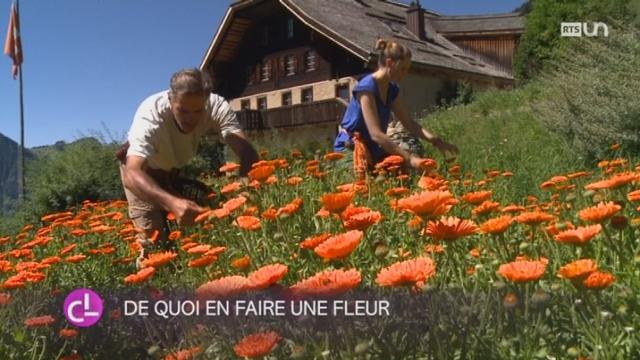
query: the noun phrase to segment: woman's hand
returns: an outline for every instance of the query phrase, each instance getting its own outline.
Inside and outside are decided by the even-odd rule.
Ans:
[[[436,137],[431,140],[431,144],[435,146],[443,155],[446,161],[452,160],[456,158],[459,152],[457,146],[451,144],[444,141],[438,137]]]

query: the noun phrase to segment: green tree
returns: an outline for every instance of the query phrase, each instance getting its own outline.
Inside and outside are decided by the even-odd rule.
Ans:
[[[638,25],[640,10],[640,0],[611,0],[607,1],[595,0],[531,0],[530,9],[527,15],[525,32],[521,38],[514,60],[514,75],[521,80],[529,79],[538,74],[547,62],[556,58],[558,51],[569,42],[577,40],[573,38],[560,38],[560,22],[604,22],[611,26],[618,24]]]

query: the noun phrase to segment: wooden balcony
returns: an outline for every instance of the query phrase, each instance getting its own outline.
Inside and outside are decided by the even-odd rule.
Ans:
[[[243,110],[236,112],[241,126],[246,130],[262,130],[276,128],[292,127],[324,123],[332,123],[337,125],[342,119],[347,105],[342,101],[338,99],[329,99],[315,102],[299,104],[264,110]]]

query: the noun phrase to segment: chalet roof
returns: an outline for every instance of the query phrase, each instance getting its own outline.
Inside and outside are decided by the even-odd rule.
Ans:
[[[505,14],[477,15],[473,16],[432,16],[426,15],[437,31],[446,35],[472,33],[506,33],[521,34],[524,30],[524,16],[518,13],[507,13]]]
[[[517,14],[503,14],[483,16],[441,16],[433,11],[425,10],[425,28],[428,40],[422,40],[406,28],[406,13],[408,5],[390,0],[276,0],[307,25],[364,61],[374,61],[376,54],[373,47],[378,37],[395,39],[409,47],[412,52],[413,64],[430,68],[439,68],[475,74],[486,77],[513,79],[510,75],[479,59],[466,54],[457,45],[445,38],[444,34],[455,31],[457,24],[461,32],[486,31],[501,31],[509,29],[519,31],[523,29],[523,17]],[[249,6],[262,1],[258,0],[241,0],[231,5],[201,65],[203,67],[211,61],[212,54],[216,46],[220,47],[221,38],[220,34],[225,27],[234,26],[232,9]]]

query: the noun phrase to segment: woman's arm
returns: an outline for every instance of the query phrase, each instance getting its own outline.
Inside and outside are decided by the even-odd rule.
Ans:
[[[407,164],[410,164],[415,167],[413,163],[417,163],[420,159],[412,155],[398,146],[380,127],[380,122],[375,99],[372,93],[364,92],[357,95],[360,102],[366,126],[373,141],[377,143],[386,153],[402,156]]]
[[[457,147],[444,141],[437,136],[425,129],[410,117],[409,114],[399,96],[394,101],[392,105],[392,110],[397,118],[408,131],[416,137],[429,142],[441,151],[446,158],[446,151],[455,154],[459,153]]]

